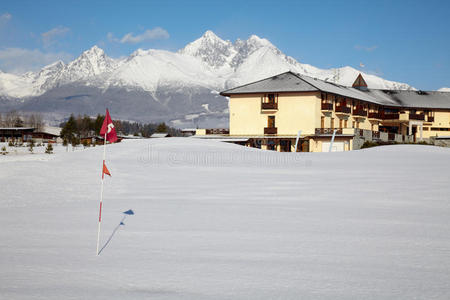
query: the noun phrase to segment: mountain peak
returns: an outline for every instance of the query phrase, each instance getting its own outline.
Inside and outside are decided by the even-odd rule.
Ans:
[[[220,38],[211,31],[209,30],[203,34],[203,36],[191,43],[190,43],[184,48],[179,51],[178,53],[192,56],[197,57],[211,66],[216,68],[224,65],[235,52],[233,45],[230,41],[225,41]]]
[[[213,31],[209,30],[207,30],[202,36],[201,38],[207,39],[218,40],[216,39],[221,40]]]
[[[87,50],[82,53],[82,55],[94,56],[98,56],[97,57],[105,55],[105,54],[104,50],[100,48],[96,45],[94,45],[94,46]]]

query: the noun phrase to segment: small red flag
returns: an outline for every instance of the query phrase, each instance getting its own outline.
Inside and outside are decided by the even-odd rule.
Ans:
[[[110,116],[108,109],[106,109],[106,113],[105,118],[100,131],[100,135],[103,137],[104,137],[106,133],[106,140],[111,143],[113,143],[117,141],[117,136],[115,128]]]
[[[104,161],[103,163],[102,178],[104,178],[104,174],[106,174],[110,176],[111,178],[111,173],[109,171]]]

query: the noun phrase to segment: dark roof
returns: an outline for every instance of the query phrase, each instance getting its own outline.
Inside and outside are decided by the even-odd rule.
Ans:
[[[444,92],[432,91],[428,92],[411,90],[388,90],[366,89],[359,89],[345,86],[329,82],[303,75],[291,72],[286,72],[275,76],[227,90],[220,93],[223,96],[227,96],[241,94],[278,92],[305,92],[318,91],[330,93],[346,97],[386,106],[397,107],[424,108],[433,108],[450,109],[450,92]]]
[[[251,83],[227,90],[220,93],[221,95],[226,96],[234,94],[258,93],[279,92],[294,92],[315,91],[319,90],[313,86],[312,86],[291,72],[286,72],[275,76]]]

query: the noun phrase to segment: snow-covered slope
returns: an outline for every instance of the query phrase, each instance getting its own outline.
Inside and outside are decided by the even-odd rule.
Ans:
[[[441,88],[437,91],[446,92],[450,92],[450,88],[446,87],[442,87],[444,88]]]
[[[450,166],[450,148],[412,145],[387,146],[342,153],[278,153],[213,141],[190,138],[128,140],[107,147],[107,164],[112,176],[105,179],[101,240],[101,247],[111,238],[99,257],[95,255],[100,184],[99,170],[103,146],[67,152],[59,145],[55,147],[56,154],[0,154],[1,208],[0,229],[0,299],[99,299],[103,300],[126,299],[306,299],[310,300],[373,299],[409,300],[414,299],[449,299],[450,265],[450,216],[448,173]],[[114,231],[127,209],[136,212]]]

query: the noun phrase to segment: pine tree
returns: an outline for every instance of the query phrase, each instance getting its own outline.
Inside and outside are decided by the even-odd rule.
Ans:
[[[161,133],[165,133],[169,130],[168,129],[167,125],[163,122],[164,123],[160,123],[157,128],[156,131],[156,132]]]
[[[46,149],[45,148],[45,153],[50,154],[54,153],[53,152],[53,147],[51,143],[48,143]]]
[[[67,140],[67,142],[73,144],[73,140],[75,139],[77,131],[77,126],[75,118],[73,114],[72,113],[68,120],[65,124],[61,131],[61,138],[63,138],[63,140]]]
[[[98,114],[94,122],[94,126],[95,134],[98,135],[100,134],[100,131],[104,120],[104,116],[99,114]]]
[[[32,139],[28,142],[28,146],[30,153],[33,153],[34,149],[33,149],[35,145],[35,143],[33,139]]]

